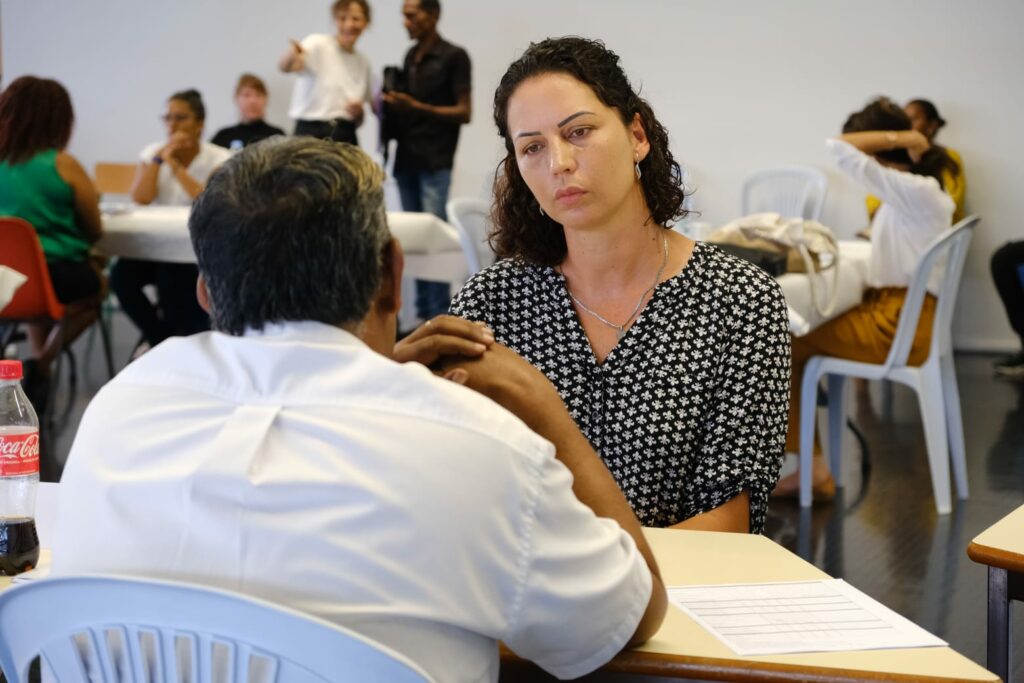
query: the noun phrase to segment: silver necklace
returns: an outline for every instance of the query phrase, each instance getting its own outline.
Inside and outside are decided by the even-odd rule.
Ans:
[[[566,289],[571,299],[583,310],[604,324],[616,330],[617,340],[621,340],[627,331],[627,327],[638,313],[645,299],[655,288],[659,282],[666,266],[668,258],[667,237],[663,233],[663,260],[651,285],[642,293],[633,310],[622,324],[617,324],[607,319],[597,312],[586,305],[574,294],[566,281]]]

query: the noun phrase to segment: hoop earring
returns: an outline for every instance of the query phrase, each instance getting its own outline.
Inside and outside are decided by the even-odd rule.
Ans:
[[[538,209],[541,216],[546,216],[546,214],[543,209],[538,202]]]

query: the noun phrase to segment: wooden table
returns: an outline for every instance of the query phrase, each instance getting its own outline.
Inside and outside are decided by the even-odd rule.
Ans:
[[[967,550],[968,556],[974,561],[988,566],[987,666],[1005,680],[1009,680],[1011,658],[1010,645],[1011,625],[1010,600],[1024,601],[1024,506],[1021,506],[973,539]]]
[[[933,682],[972,681],[997,681],[996,676],[948,647],[795,654],[745,657],[736,654],[676,607],[671,607],[659,632],[643,646],[619,654],[610,663],[584,680],[620,681],[631,680],[698,679],[721,681],[928,681]],[[763,536],[659,529],[644,530],[658,561],[664,582],[667,586],[778,581],[827,578],[826,574]],[[503,649],[502,681],[539,681],[553,680],[533,665]]]

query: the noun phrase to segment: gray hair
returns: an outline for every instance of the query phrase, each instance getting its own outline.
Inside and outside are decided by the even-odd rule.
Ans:
[[[357,147],[305,137],[289,138],[277,136],[246,148],[214,173],[193,206],[189,221],[192,243],[212,301],[212,327],[233,335],[282,321],[316,321],[338,326],[357,324],[367,313],[380,286],[386,246],[390,238],[383,204],[383,170]]]

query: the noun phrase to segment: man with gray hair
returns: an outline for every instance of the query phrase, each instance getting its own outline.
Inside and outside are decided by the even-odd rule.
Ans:
[[[189,581],[258,596],[338,623],[403,654],[437,681],[494,681],[498,672],[497,640],[560,677],[577,677],[603,664],[624,646],[643,641],[659,627],[666,595],[637,520],[606,469],[574,425],[551,383],[476,324],[452,318],[435,319],[432,330],[394,345],[402,265],[401,250],[387,229],[380,168],[355,147],[306,138],[275,138],[247,148],[217,171],[193,207],[189,225],[200,269],[198,298],[211,315],[214,332],[168,340],[134,362],[99,392],[83,419],[62,479],[61,506],[53,551],[55,573],[111,573]],[[453,353],[472,360],[447,365],[442,380],[423,367]]]

